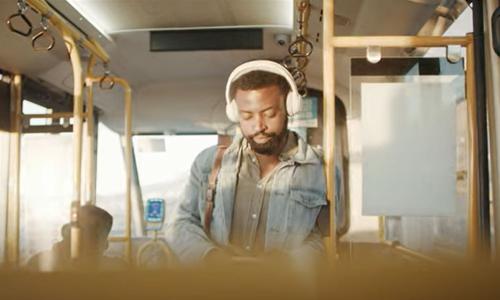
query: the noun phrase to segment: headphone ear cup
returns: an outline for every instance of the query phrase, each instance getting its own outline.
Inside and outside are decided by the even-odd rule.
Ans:
[[[229,104],[226,104],[226,114],[229,120],[236,123],[237,122],[239,121],[239,117],[238,108],[234,99],[233,98]]]
[[[298,94],[292,93],[294,92],[289,92],[287,96],[286,103],[287,112],[289,116],[292,116],[298,113],[302,108],[302,97]]]

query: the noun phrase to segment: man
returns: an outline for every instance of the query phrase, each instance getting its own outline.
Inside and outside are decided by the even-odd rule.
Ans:
[[[42,271],[59,271],[82,270],[117,270],[125,268],[125,263],[119,259],[104,256],[104,253],[108,247],[108,243],[107,239],[111,229],[113,221],[113,217],[105,210],[93,205],[85,205],[80,207],[79,218],[81,237],[81,247],[80,256],[77,260],[73,261],[70,254],[70,244],[71,236],[70,231],[71,227],[69,223],[62,226],[61,233],[63,240],[53,245],[52,249],[37,254],[30,259],[26,266],[28,269]]]
[[[323,254],[324,250],[316,222],[320,209],[326,205],[325,180],[320,156],[302,139],[287,129],[288,116],[300,111],[301,100],[292,76],[284,67],[272,61],[259,60],[245,63],[235,69],[230,76],[226,88],[227,114],[229,119],[239,123],[242,136],[238,134],[224,153],[217,176],[212,208],[209,178],[217,164],[218,147],[208,148],[199,154],[192,166],[189,182],[173,221],[167,229],[167,242],[182,263],[191,263],[226,257],[264,255],[277,252],[294,259],[315,258]]]

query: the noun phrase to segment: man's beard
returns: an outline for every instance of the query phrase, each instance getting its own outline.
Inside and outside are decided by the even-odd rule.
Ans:
[[[282,144],[286,136],[287,132],[287,128],[285,126],[282,131],[278,134],[274,133],[270,133],[260,132],[256,134],[249,136],[245,137],[253,151],[259,154],[265,155],[269,155],[278,154],[278,151],[280,151],[283,145]],[[270,138],[265,143],[259,143],[255,142],[254,137],[259,136],[259,135]]]

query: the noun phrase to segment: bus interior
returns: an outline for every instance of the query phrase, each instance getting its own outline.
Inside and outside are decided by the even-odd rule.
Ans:
[[[0,5],[0,219],[0,293],[3,299],[52,298],[56,289],[70,294],[75,298],[84,297],[85,286],[97,287],[87,295],[102,297],[107,286],[114,286],[121,298],[168,295],[178,299],[204,296],[189,285],[198,283],[218,299],[239,295],[236,286],[251,291],[246,297],[261,295],[272,297],[310,298],[311,290],[290,284],[299,279],[269,269],[267,287],[254,290],[250,283],[263,281],[258,270],[251,268],[239,279],[226,273],[205,275],[178,272],[176,260],[163,235],[183,194],[192,164],[199,152],[240,131],[226,116],[225,84],[232,69],[244,62],[263,58],[281,63],[292,73],[304,102],[302,111],[290,119],[287,126],[323,154],[329,206],[325,213],[325,244],[334,275],[321,275],[322,295],[362,297],[385,294],[385,300],[405,295],[441,299],[446,295],[467,296],[461,292],[482,289],[499,296],[497,264],[500,251],[500,178],[498,173],[500,124],[500,40],[499,1],[495,0],[152,0],[121,1],[105,0],[1,0]],[[60,241],[63,224],[78,224],[79,206],[98,205],[114,217],[106,254],[124,261],[133,272],[97,275],[51,272],[50,264],[35,274],[24,269],[30,258]],[[450,263],[480,265],[488,269],[431,273],[425,269]],[[348,265],[366,266],[373,262],[384,262],[360,274]],[[411,272],[382,272],[388,265]],[[219,276],[227,282],[226,289],[217,289]],[[418,293],[412,287],[420,284],[427,293]],[[168,294],[155,293],[163,283]],[[420,270],[429,276],[415,275]]]

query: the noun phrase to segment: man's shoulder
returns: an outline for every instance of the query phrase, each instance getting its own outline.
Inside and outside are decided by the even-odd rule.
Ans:
[[[321,146],[319,145],[313,145],[308,143],[301,137],[297,135],[298,152],[297,155],[300,161],[315,164],[322,166],[323,164],[323,150]]]
[[[195,158],[192,167],[193,169],[198,170],[203,173],[205,173],[210,172],[215,156],[216,151],[217,149],[217,145],[213,145],[202,150]]]
[[[195,159],[195,162],[201,163],[206,161],[209,160],[213,160],[217,147],[217,145],[213,145],[206,148],[199,152]]]

